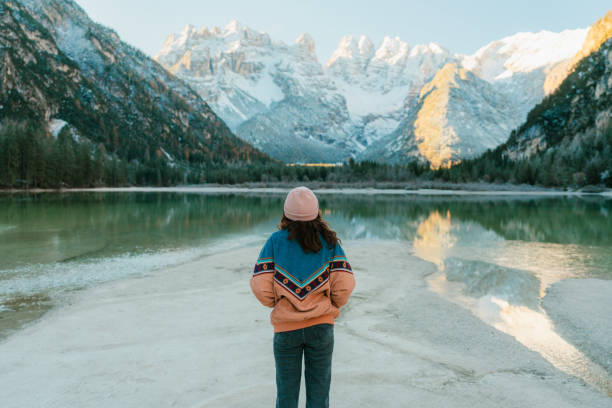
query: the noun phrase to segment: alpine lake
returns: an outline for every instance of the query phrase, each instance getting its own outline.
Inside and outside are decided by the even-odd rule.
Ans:
[[[405,243],[413,255],[436,264],[438,272],[427,278],[428,288],[466,308],[486,300],[498,309],[516,312],[514,325],[502,324],[485,314],[479,317],[494,327],[511,335],[526,346],[541,353],[554,365],[589,382],[597,382],[597,367],[588,374],[572,373],[573,367],[563,367],[569,357],[575,364],[576,356],[563,356],[565,346],[572,353],[572,346],[557,334],[542,304],[548,288],[556,282],[567,279],[612,279],[612,198],[598,195],[539,196],[535,195],[461,195],[369,194],[318,194],[322,214],[344,243],[350,261],[350,243],[357,241],[392,241]],[[89,192],[0,194],[0,341],[44,316],[46,312],[67,302],[74,293],[108,281],[142,276],[218,252],[246,246],[260,246],[277,227],[280,220],[285,193],[243,192]],[[533,333],[520,324],[521,319],[542,322]],[[251,271],[244,270],[245,286]],[[546,356],[551,344],[557,351]],[[354,265],[357,279],[360,270]]]

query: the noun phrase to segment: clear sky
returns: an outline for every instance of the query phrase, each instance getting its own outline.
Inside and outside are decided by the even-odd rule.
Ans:
[[[170,33],[179,32],[188,22],[196,27],[225,26],[232,18],[257,30],[267,32],[272,39],[292,43],[303,32],[309,32],[315,40],[317,54],[321,62],[327,62],[342,35],[367,35],[377,46],[385,35],[398,36],[411,45],[436,42],[453,52],[469,54],[491,41],[522,31],[561,31],[565,29],[585,28],[604,16],[607,10],[612,8],[611,0],[462,0],[213,0],[76,0],[95,21],[112,28],[127,42],[154,56]]]

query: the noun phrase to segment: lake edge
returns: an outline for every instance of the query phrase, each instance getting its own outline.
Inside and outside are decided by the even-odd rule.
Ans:
[[[522,189],[519,185],[514,189],[497,189],[491,185],[484,186],[482,190],[471,188],[463,189],[461,185],[455,185],[456,189],[434,188],[387,188],[365,187],[311,187],[315,193],[326,194],[367,195],[381,194],[386,195],[480,195],[543,196],[595,196],[612,197],[612,189],[606,189],[600,192],[576,191],[567,191],[533,187],[529,189]],[[0,194],[27,193],[63,193],[86,192],[165,192],[214,194],[225,193],[267,193],[278,194],[287,192],[298,183],[287,186],[268,187],[239,185],[235,186],[219,185],[190,185],[166,187],[109,187],[62,189],[0,189]]]

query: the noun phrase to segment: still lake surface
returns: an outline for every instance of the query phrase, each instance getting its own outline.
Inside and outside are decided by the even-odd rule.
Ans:
[[[547,287],[560,279],[592,277],[612,280],[612,199],[598,196],[517,197],[502,196],[341,195],[319,194],[320,207],[325,217],[343,241],[390,240],[406,242],[415,255],[436,264],[439,272],[428,278],[428,287],[466,308],[487,308],[481,319],[541,354],[562,370],[595,384],[610,377],[588,361],[579,360],[584,357],[556,334],[541,305]],[[285,194],[255,193],[208,194],[165,192],[80,192],[0,195],[0,340],[40,317],[53,306],[61,304],[75,291],[108,281],[145,274],[164,267],[190,261],[214,252],[263,243],[279,222]],[[537,335],[516,324],[522,319],[540,321]],[[499,310],[516,313],[511,324],[499,320]],[[250,274],[245,270],[245,283]]]

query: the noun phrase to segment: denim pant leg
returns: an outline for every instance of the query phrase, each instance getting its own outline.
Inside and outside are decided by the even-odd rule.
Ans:
[[[273,342],[276,371],[277,396],[276,403],[276,408],[297,408],[298,404],[301,376],[304,345],[304,334],[303,329],[299,329],[291,331],[275,333]]]
[[[329,395],[331,376],[332,355],[334,343],[334,333],[332,324],[321,324],[305,328],[305,345],[304,349],[305,371],[306,397],[306,408],[329,408]]]

